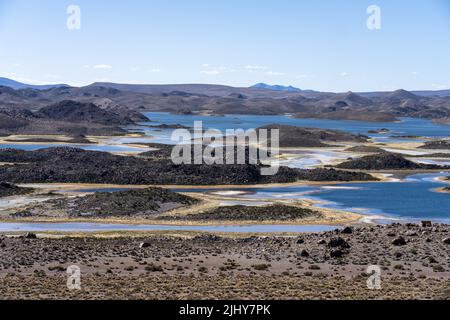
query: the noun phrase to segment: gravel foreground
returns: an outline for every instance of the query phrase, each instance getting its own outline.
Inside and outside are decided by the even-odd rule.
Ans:
[[[109,237],[40,238],[32,234],[21,236],[4,236],[0,238],[0,298],[5,299],[278,299],[450,299],[450,274],[449,255],[450,251],[449,226],[443,225],[422,226],[410,224],[396,225],[353,228],[336,231],[296,236],[242,236],[224,237],[207,234],[194,236],[190,234]],[[67,290],[67,266],[76,265],[81,268],[81,290]],[[381,290],[368,290],[367,283],[369,276],[366,272],[369,265],[378,265],[381,270]]]

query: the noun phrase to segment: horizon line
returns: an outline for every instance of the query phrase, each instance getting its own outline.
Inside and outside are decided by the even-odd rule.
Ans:
[[[81,88],[91,86],[98,83],[101,84],[131,85],[142,86],[166,86],[189,85],[199,85],[220,86],[241,89],[249,89],[258,84],[265,84],[271,86],[291,87],[300,90],[301,92],[290,92],[299,94],[302,92],[309,91],[320,93],[347,93],[351,92],[356,93],[374,93],[393,92],[403,90],[410,92],[418,92],[423,91],[432,92],[449,91],[450,87],[442,89],[408,89],[400,88],[389,90],[372,90],[356,91],[350,89],[346,91],[323,91],[312,89],[303,89],[290,84],[284,85],[278,83],[270,84],[266,82],[258,82],[250,86],[238,86],[220,83],[198,83],[194,82],[190,83],[153,83],[125,82],[103,81],[95,81],[84,85],[78,84],[70,84],[67,82],[45,82],[33,83],[22,81],[19,79],[14,79],[14,77],[0,76],[1,78],[13,81],[28,86],[65,86],[73,88]],[[260,90],[271,90],[269,89],[258,89]],[[284,92],[280,90],[279,92]],[[257,89],[259,88],[252,88]]]

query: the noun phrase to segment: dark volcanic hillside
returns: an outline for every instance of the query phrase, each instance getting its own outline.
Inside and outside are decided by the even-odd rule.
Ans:
[[[175,216],[163,216],[156,218],[160,220],[183,221],[268,221],[272,220],[281,221],[289,221],[311,217],[321,217],[320,213],[310,209],[306,208],[291,206],[277,204],[273,205],[260,207],[242,206],[228,206],[215,208],[201,213]]]
[[[286,125],[272,124],[258,128],[257,130],[264,129],[278,129],[280,134],[279,138],[280,147],[329,147],[331,142],[367,142],[368,137],[360,135],[354,135],[346,132],[335,130],[329,130],[313,128],[305,128]]]
[[[418,148],[426,149],[430,149],[445,150],[450,150],[450,141],[447,141],[444,140],[440,141],[435,141],[427,142],[423,145]]]
[[[443,166],[417,163],[406,159],[400,155],[389,153],[380,153],[382,154],[371,155],[356,159],[345,162],[340,164],[335,167],[345,169],[372,170],[391,170],[424,169],[440,169],[444,168]]]
[[[199,185],[285,183],[300,180],[323,181],[337,181],[374,180],[373,176],[363,173],[343,172],[326,169],[302,170],[280,167],[278,173],[273,176],[261,176],[261,166],[255,165],[174,165],[171,160],[165,160],[119,156],[104,152],[86,151],[75,148],[51,148],[34,151],[24,151],[8,149],[0,150],[0,162],[15,163],[15,165],[6,165],[0,166],[0,180],[18,183],[95,183],[122,184]]]
[[[29,110],[11,105],[0,107],[0,134],[6,135],[15,134],[46,135],[60,134],[73,136],[88,135],[102,136],[107,135],[125,134],[127,132],[119,126],[134,124],[136,120],[144,122],[148,120],[143,114],[123,108],[119,107],[109,110],[104,110],[91,103],[79,102],[67,100],[45,107],[34,113]]]
[[[15,90],[8,87],[0,87],[0,108],[6,106],[10,107],[25,108],[35,111],[40,108],[66,100],[71,100],[88,103],[92,103],[104,110],[116,113],[120,110],[125,111],[160,111],[189,113],[194,112],[208,112],[214,114],[256,114],[271,115],[288,113],[298,117],[305,118],[335,119],[373,121],[395,121],[402,116],[436,119],[450,118],[450,97],[443,95],[432,95],[422,96],[403,90],[392,92],[380,92],[359,94],[351,92],[343,93],[327,93],[311,91],[280,91],[268,89],[248,88],[241,88],[226,86],[198,84],[163,85],[140,85],[105,83],[96,83],[89,86],[77,88],[67,87],[57,87],[44,90],[26,89]]]
[[[0,77],[0,86],[11,87],[9,88],[18,89],[29,89],[44,90],[57,87],[69,87],[69,86],[65,84],[61,84],[41,85],[32,85],[23,83],[6,78],[2,77]]]
[[[116,113],[102,109],[92,103],[86,103],[67,100],[42,108],[35,114],[38,118],[72,122],[90,122],[108,125],[129,125],[134,123],[134,121],[126,115]]]
[[[52,210],[64,211],[63,216],[72,218],[83,217],[88,217],[103,218],[132,216],[136,217],[149,218],[157,214],[184,206],[192,205],[198,202],[196,199],[164,189],[158,188],[146,188],[126,191],[112,192],[100,192],[84,196],[78,197],[63,198],[50,200],[14,214],[15,217],[38,216],[52,217]]]
[[[15,195],[21,195],[25,194],[30,193],[34,190],[33,189],[27,188],[22,188],[9,183],[4,182],[0,182],[0,198],[5,197],[7,197]]]

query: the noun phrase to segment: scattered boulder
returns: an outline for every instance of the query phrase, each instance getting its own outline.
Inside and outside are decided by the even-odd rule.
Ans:
[[[427,227],[432,227],[432,222],[430,221],[422,221],[421,223],[422,227],[426,228]]]
[[[142,242],[141,244],[140,242],[139,248],[147,248],[151,246],[152,245],[148,242]]]
[[[353,232],[353,228],[351,227],[346,227],[340,232],[343,234],[352,234]]]
[[[450,244],[450,238],[447,238],[443,239],[443,242],[446,244]]]
[[[308,257],[310,256],[309,252],[305,249],[303,249],[300,253],[299,255],[302,257]]]
[[[396,246],[402,246],[407,244],[405,239],[403,237],[399,237],[395,239],[392,242],[393,245]]]
[[[340,237],[335,237],[337,238],[332,238],[328,243],[328,247],[333,248],[344,248],[346,249],[351,247],[344,239]]]
[[[29,232],[25,234],[24,238],[27,239],[37,239],[37,235],[33,233]]]
[[[413,237],[417,237],[418,235],[418,233],[412,230],[410,230],[406,232],[405,235],[408,236]]]
[[[344,250],[339,249],[335,249],[330,251],[330,256],[333,258],[342,258],[343,256],[346,252],[342,251]]]
[[[389,237],[395,237],[396,235],[396,234],[392,232],[388,232],[387,235]]]
[[[194,240],[205,242],[207,243],[210,242],[216,242],[221,240],[223,239],[219,236],[218,236],[211,234],[204,234],[202,235],[196,236],[195,235]]]

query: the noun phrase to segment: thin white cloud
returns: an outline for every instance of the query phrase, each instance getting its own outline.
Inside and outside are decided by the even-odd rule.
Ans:
[[[217,70],[213,69],[211,70],[202,70],[201,72],[202,74],[211,75],[217,75],[221,73]]]
[[[114,68],[110,65],[106,64],[101,64],[97,65],[94,65],[93,68],[96,69],[110,69]]]
[[[267,75],[278,76],[286,75],[284,74],[286,73],[271,71],[266,72]]]
[[[341,72],[340,75],[340,76],[345,77],[349,75],[348,73],[344,71],[345,72]]]
[[[159,68],[152,68],[150,71],[153,73],[159,73],[163,71]]]
[[[300,74],[294,77],[297,79],[304,79],[311,78],[315,78],[316,76],[312,74]]]
[[[209,64],[202,64],[203,70],[200,71],[201,74],[210,75],[216,75],[220,74],[229,70],[228,67],[222,66],[216,67]]]
[[[265,70],[268,68],[264,66],[254,65],[248,65],[244,67],[246,68],[245,69],[253,71],[261,70]]]

